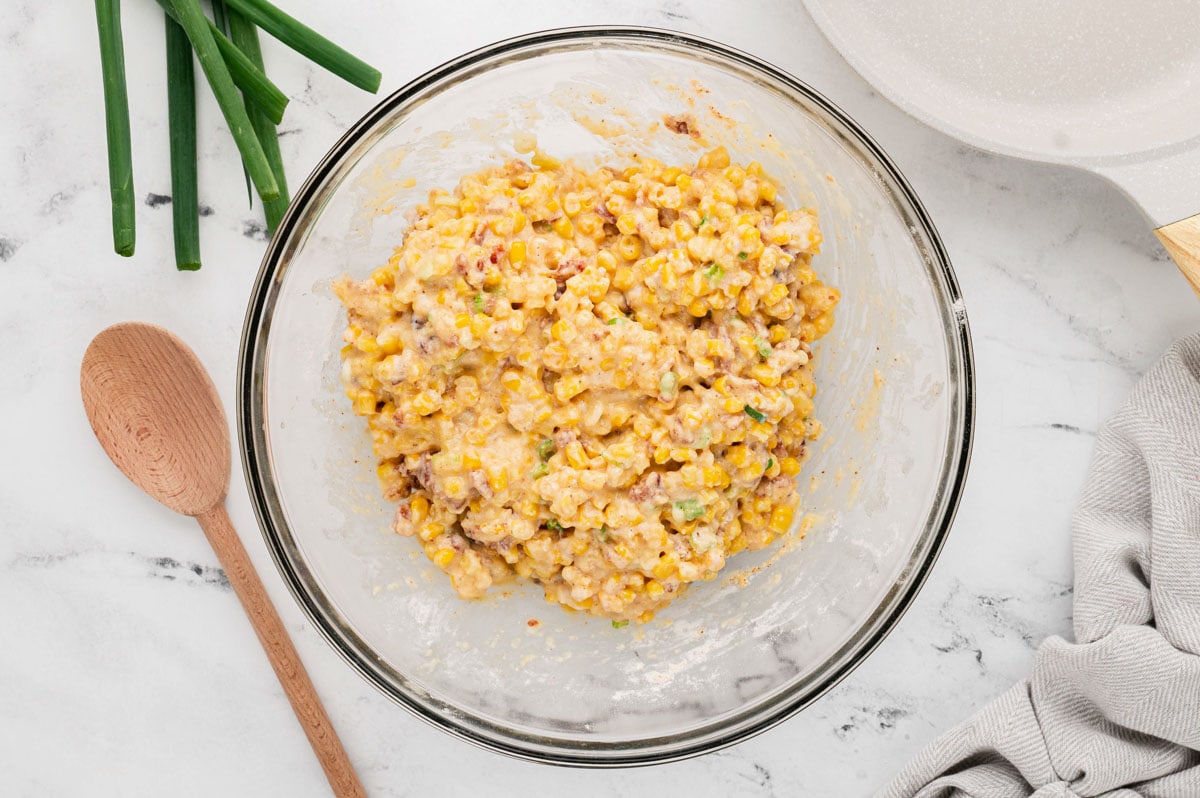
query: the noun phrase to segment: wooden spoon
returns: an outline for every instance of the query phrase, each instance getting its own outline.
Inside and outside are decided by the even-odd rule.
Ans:
[[[290,639],[228,517],[224,504],[230,478],[230,443],[224,414],[213,383],[194,353],[169,331],[148,324],[128,323],[112,326],[95,337],[84,354],[81,370],[81,391],[85,410],[97,438],[114,463],[131,480],[153,498],[175,511],[198,519],[245,610],[336,796],[366,796],[364,791]]]

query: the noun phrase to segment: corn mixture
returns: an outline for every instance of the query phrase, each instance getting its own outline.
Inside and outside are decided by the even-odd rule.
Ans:
[[[348,310],[342,378],[356,414],[367,417],[385,496],[398,502],[393,531],[418,537],[428,557],[447,573],[459,594],[471,599],[514,574],[540,583],[549,602],[623,622],[648,620],[692,582],[714,578],[731,553],[765,546],[792,526],[806,441],[817,435],[810,345],[830,329],[839,293],[819,281],[809,265],[822,240],[814,210],[786,210],[760,164],[733,165],[720,147],[686,170],[643,158],[627,169],[605,167],[589,172],[541,153],[463,178],[454,193],[436,189],[415,211],[401,247],[364,282],[341,280],[334,289]]]

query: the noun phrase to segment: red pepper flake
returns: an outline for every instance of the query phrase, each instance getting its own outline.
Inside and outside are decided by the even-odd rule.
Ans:
[[[540,620],[531,618],[527,620],[527,626],[531,628],[537,628],[540,624]]]

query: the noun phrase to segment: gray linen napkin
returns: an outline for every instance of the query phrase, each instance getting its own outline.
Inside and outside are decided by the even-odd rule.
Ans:
[[[1055,636],[1044,641],[1036,655],[1032,675],[925,749],[880,794],[881,798],[1093,798],[1200,798],[1200,334],[1178,341],[1139,382],[1123,409],[1100,430],[1087,483],[1073,521],[1075,575],[1073,644]]]

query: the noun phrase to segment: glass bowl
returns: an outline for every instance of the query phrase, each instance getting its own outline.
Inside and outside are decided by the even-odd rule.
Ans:
[[[972,428],[973,380],[968,325],[952,269],[930,219],[896,167],[862,129],[813,89],[764,62],[720,45],[663,30],[565,29],[513,39],[472,52],[417,79],[379,104],[337,143],[301,188],[268,249],[247,314],[239,363],[238,416],[246,479],[268,546],[285,580],[311,619],[343,657],[381,691],[418,716],[464,739],[515,756],[554,763],[598,766],[655,763],[707,752],[763,731],[814,701],[865,658],[902,614],[925,579],[949,530],[967,471]],[[341,392],[339,352],[344,315],[329,286],[343,272],[360,279],[387,259],[406,228],[405,212],[435,187],[453,187],[460,176],[515,156],[514,139],[531,132],[548,153],[593,164],[650,155],[670,164],[691,164],[708,147],[724,143],[735,161],[759,160],[778,181],[787,204],[816,206],[826,241],[813,266],[843,295],[834,331],[817,345],[817,415],[827,428],[799,477],[804,514],[781,544],[734,557],[716,581],[698,584],[649,624],[622,627],[547,605],[536,585],[510,585],[479,602],[463,602],[410,540],[389,532],[392,509],[379,495],[368,435]],[[664,128],[666,114],[689,114],[704,143]]]

